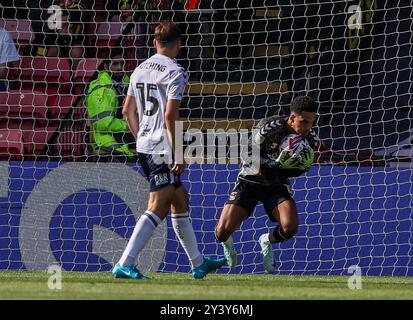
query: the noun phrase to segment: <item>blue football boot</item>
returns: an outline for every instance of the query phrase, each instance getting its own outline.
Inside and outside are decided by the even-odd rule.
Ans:
[[[112,275],[113,274],[115,278],[119,278],[138,279],[145,280],[150,278],[142,274],[136,267],[137,266],[129,266],[121,267],[119,263],[117,263],[114,267],[112,271]]]
[[[213,259],[209,257],[204,257],[204,261],[203,262],[200,266],[192,268],[192,275],[193,275],[195,279],[200,279],[204,278],[207,274],[225,265],[227,265],[227,259],[225,258],[217,259]]]

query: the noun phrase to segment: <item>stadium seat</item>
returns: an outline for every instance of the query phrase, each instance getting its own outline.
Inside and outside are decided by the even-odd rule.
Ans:
[[[108,48],[114,47],[118,45],[118,41],[121,39],[122,33],[125,29],[129,23],[113,22],[105,22],[100,24],[96,33],[96,42],[98,49],[98,58],[105,58]],[[126,50],[133,47],[135,43],[136,38],[136,29],[132,27],[132,29],[127,36],[123,37],[121,45]]]
[[[98,28],[96,33],[97,43],[98,47],[104,47],[106,48],[115,46],[117,41],[121,35],[123,30],[126,26],[128,24],[124,24],[119,22],[105,22],[100,24]]]
[[[24,151],[24,154],[30,156],[39,155],[43,151],[50,141],[51,138],[58,128],[58,126],[54,124],[53,125],[49,123],[45,126],[40,126],[30,121],[25,121],[21,122],[15,121],[8,121],[5,125],[7,130],[20,130],[22,134],[22,138]]]
[[[40,121],[39,125],[44,125],[43,119],[50,120],[64,119],[77,98],[76,94],[71,91],[72,87],[71,76],[70,60],[65,58],[43,57],[28,57],[26,56],[14,65],[14,70],[17,74],[16,78],[20,78],[21,83],[17,86],[15,83],[12,87],[14,92],[23,92],[27,94],[31,93],[36,95],[41,95],[45,96],[47,100],[45,106],[47,113],[47,117],[35,117]]]
[[[67,92],[70,87],[71,71],[70,60],[69,58],[47,57],[32,57],[24,56],[18,65],[20,73],[19,78],[23,83],[23,88],[29,87],[38,89],[39,86],[45,86],[48,93],[53,92]]]
[[[22,139],[23,141],[23,136],[21,130],[17,129],[0,129],[0,160],[8,160],[12,159],[17,160],[23,160],[24,151],[23,144]]]
[[[21,90],[23,91],[0,92],[0,116],[12,120],[29,119],[41,125],[45,125],[47,122],[47,95],[41,92]]]
[[[58,127],[56,126],[49,126],[45,127],[36,127],[31,130],[27,131],[24,135],[24,140],[25,148],[27,151],[28,155],[38,155],[43,151],[46,146],[52,147],[50,140],[52,136],[56,131]]]
[[[102,61],[101,59],[82,59],[79,63],[75,72],[74,77],[74,82],[75,86],[74,91],[75,94],[81,94],[89,83],[92,81]]]
[[[86,125],[86,121],[75,121],[69,126],[64,127],[59,133],[54,150],[53,155],[66,157],[67,158],[76,158],[84,156],[84,151],[87,147],[87,141],[86,137],[89,130]]]
[[[31,27],[31,22],[28,20],[3,19],[2,19],[0,19],[0,26],[11,33],[14,41],[16,44],[20,53],[23,51],[24,46],[28,45],[34,38],[34,34]]]
[[[51,120],[65,119],[70,110],[74,105],[78,97],[77,95],[67,94],[58,94],[55,99],[55,103],[52,105],[48,105],[49,111],[49,115]]]
[[[99,67],[103,60],[99,59],[82,59],[77,66],[77,69],[76,69],[74,78],[75,82],[80,83],[88,84],[92,79]]]
[[[84,137],[86,133],[85,122],[79,121],[74,122],[70,125],[62,128],[60,132],[58,124],[50,122],[45,126],[41,126],[29,121],[23,122],[9,121],[4,124],[7,130],[17,130],[21,132],[22,136],[22,144],[25,157],[34,157],[45,153],[55,155],[68,155],[81,156],[85,141]]]

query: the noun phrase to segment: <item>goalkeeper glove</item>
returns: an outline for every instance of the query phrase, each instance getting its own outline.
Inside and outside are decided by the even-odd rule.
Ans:
[[[292,169],[304,171],[308,171],[311,167],[314,160],[314,152],[312,148],[306,148],[299,154],[293,154],[290,158],[288,150],[282,150],[276,161],[278,164],[280,169]]]
[[[303,170],[301,163],[302,161],[301,156],[298,154],[293,154],[290,158],[289,156],[289,152],[286,150],[282,150],[284,151],[281,151],[276,161],[279,165],[280,170],[281,169],[296,169]]]
[[[301,164],[303,168],[303,170],[308,171],[311,167],[312,164],[314,160],[314,152],[312,148],[305,148],[301,153]]]

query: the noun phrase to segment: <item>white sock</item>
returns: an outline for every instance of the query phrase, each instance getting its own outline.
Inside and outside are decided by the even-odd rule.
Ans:
[[[178,238],[188,257],[193,267],[199,267],[203,262],[203,257],[199,251],[197,242],[193,228],[189,216],[188,212],[177,214],[171,214],[173,228],[175,233]]]
[[[146,211],[139,219],[134,229],[133,233],[121,258],[118,263],[123,267],[126,266],[134,266],[136,258],[140,251],[143,249],[147,242],[149,240],[158,224],[162,221],[157,215],[150,211]]]

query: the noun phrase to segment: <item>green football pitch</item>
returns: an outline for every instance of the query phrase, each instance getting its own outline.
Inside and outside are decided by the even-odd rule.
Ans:
[[[194,280],[190,274],[179,274],[163,273],[147,274],[153,278],[145,281],[122,279],[114,279],[110,273],[62,272],[61,290],[49,290],[47,278],[51,275],[45,272],[11,271],[0,271],[0,299],[101,299],[178,300],[182,299],[197,300],[230,300],[303,299],[413,299],[413,278],[395,277],[362,277],[362,289],[349,290],[347,282],[349,278],[345,276],[302,276],[251,274],[236,275],[220,274],[209,274],[205,280]]]

